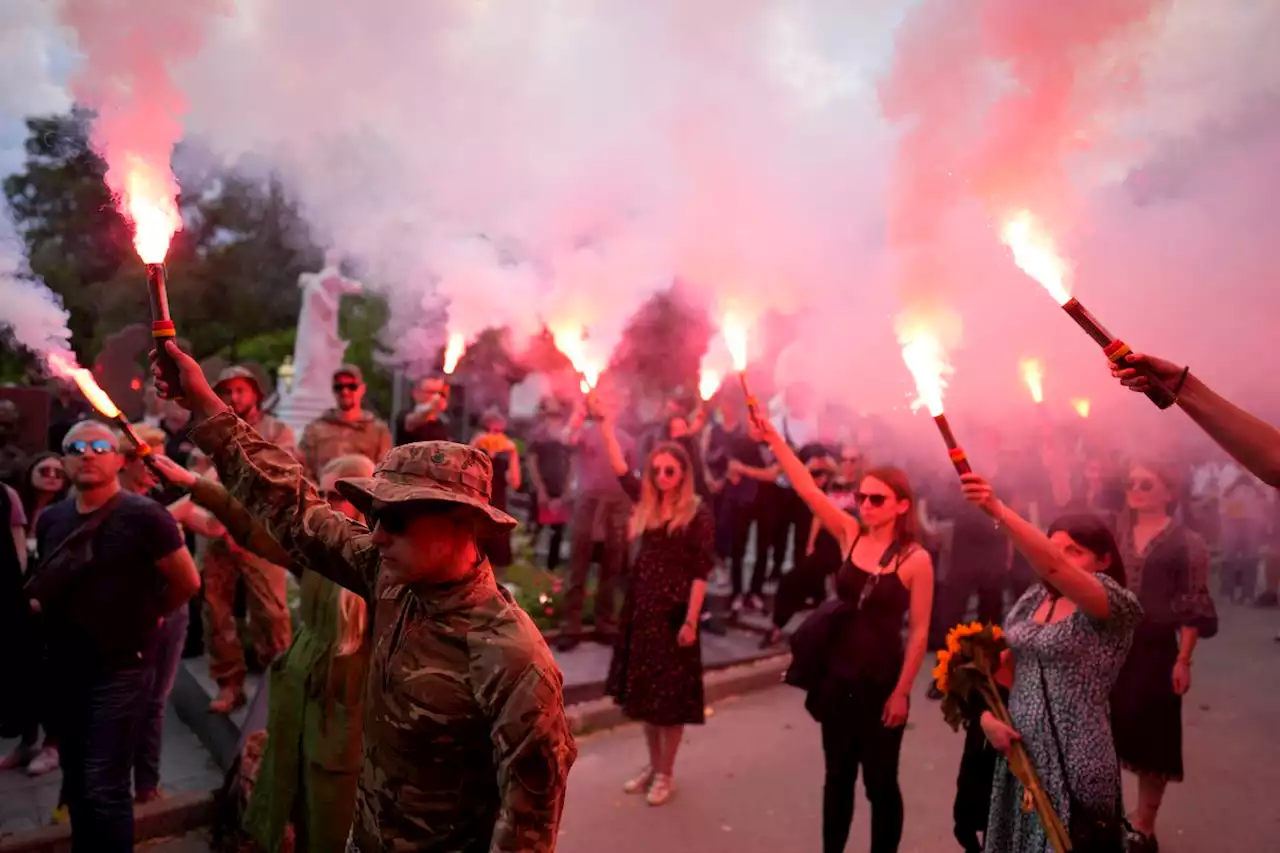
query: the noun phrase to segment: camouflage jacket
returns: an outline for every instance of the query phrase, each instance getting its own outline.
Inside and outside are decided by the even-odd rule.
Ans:
[[[403,851],[546,853],[554,850],[568,774],[577,752],[564,710],[562,677],[538,630],[484,564],[465,582],[434,590],[412,589],[392,583],[380,573],[380,558],[368,532],[327,507],[291,456],[265,442],[233,414],[223,412],[198,427],[191,436],[215,461],[223,484],[269,531],[299,567],[312,569],[364,597],[370,603],[372,649],[365,701],[364,745],[352,839],[360,853],[399,853]]]
[[[297,443],[292,429],[282,421],[271,415],[261,413],[256,421],[249,424],[267,441],[284,449],[297,458],[299,454]]]
[[[343,455],[362,454],[377,464],[392,448],[391,434],[387,424],[368,411],[363,411],[361,419],[354,422],[345,421],[338,414],[336,408],[327,411],[305,428],[299,449],[300,457],[310,477],[318,480],[321,471],[328,462]]]

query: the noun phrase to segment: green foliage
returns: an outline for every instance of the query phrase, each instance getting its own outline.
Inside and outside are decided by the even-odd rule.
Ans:
[[[368,409],[390,415],[392,405],[393,379],[391,373],[383,365],[381,359],[390,351],[379,341],[379,334],[386,324],[389,310],[385,300],[375,295],[366,294],[342,299],[339,321],[339,334],[349,342],[344,361],[359,366],[363,372],[368,390],[365,405]]]
[[[300,303],[299,274],[318,268],[321,257],[297,211],[278,184],[225,175],[212,175],[185,182],[180,200],[185,229],[175,236],[168,258],[170,308],[181,334],[200,358],[217,352],[244,359],[261,346],[261,338],[293,329]],[[88,146],[86,113],[78,111],[68,115],[27,119],[26,158],[22,171],[4,179],[4,190],[15,222],[25,242],[32,271],[60,296],[69,312],[73,342],[82,355],[97,352],[106,337],[129,323],[150,322],[143,266],[134,253],[129,225],[121,216],[105,184],[105,164]],[[263,355],[263,362],[279,363],[274,344]]]

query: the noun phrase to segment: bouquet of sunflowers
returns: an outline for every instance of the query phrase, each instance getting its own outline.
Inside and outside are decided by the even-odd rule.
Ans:
[[[955,626],[947,635],[945,649],[938,652],[938,663],[932,673],[938,690],[943,694],[942,709],[945,721],[957,731],[979,701],[1005,725],[1014,728],[1010,715],[999,688],[1002,682],[1001,656],[1009,647],[1000,627],[975,622]],[[1023,786],[1023,810],[1028,811],[1034,808],[1048,837],[1057,853],[1066,853],[1072,849],[1069,835],[1043,788],[1024,745],[1019,741],[1013,741],[1006,757],[1010,770]],[[1010,686],[1005,678],[1004,686]]]

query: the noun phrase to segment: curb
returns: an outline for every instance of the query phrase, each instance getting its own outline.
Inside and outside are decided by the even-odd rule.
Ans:
[[[779,685],[791,659],[790,653],[781,653],[756,661],[707,672],[704,676],[704,701],[709,704],[732,697]],[[598,699],[573,705],[565,709],[572,733],[579,736],[610,729],[632,722],[611,699]]]
[[[211,823],[215,812],[214,792],[191,791],[174,794],[162,800],[135,807],[134,818],[134,833],[135,843],[158,838],[183,835]],[[71,849],[71,828],[69,823],[20,833],[6,837],[0,837],[0,853],[68,853]]]

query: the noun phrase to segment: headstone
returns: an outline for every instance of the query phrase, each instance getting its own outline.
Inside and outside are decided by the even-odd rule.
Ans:
[[[292,360],[294,372],[291,388],[277,387],[279,397],[274,413],[298,434],[321,413],[332,406],[332,373],[342,364],[347,344],[338,334],[338,322],[341,296],[361,293],[364,289],[360,282],[343,277],[339,269],[339,256],[333,252],[327,252],[323,269],[317,273],[305,273],[299,277],[298,286],[303,290],[302,305],[298,321],[295,348]]]

